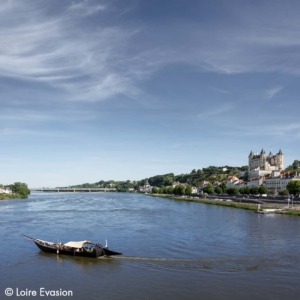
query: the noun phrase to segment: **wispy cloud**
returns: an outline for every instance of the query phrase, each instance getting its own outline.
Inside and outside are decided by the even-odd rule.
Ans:
[[[211,87],[209,87],[209,89],[223,93],[228,94],[232,94],[230,92],[223,90]]]
[[[0,26],[0,37],[5,42],[1,48],[0,57],[0,76],[45,83],[65,93],[64,100],[96,101],[107,99],[114,95],[122,94],[132,98],[137,98],[140,93],[135,83],[144,73],[140,66],[141,62],[136,60],[136,54],[130,55],[126,54],[131,38],[138,33],[138,28],[109,27],[105,25],[95,28],[80,26],[80,16],[67,14],[58,15],[54,17],[47,17],[41,6],[10,0],[0,11]],[[101,5],[94,7],[88,5],[88,1],[71,5],[67,10],[84,10],[87,14],[96,13],[105,8]],[[3,25],[6,14],[14,15],[15,19],[21,18],[24,22],[15,22],[10,20]],[[24,13],[29,18],[23,19]]]
[[[264,22],[253,22],[249,16],[253,11],[252,5],[246,10],[238,6],[234,9],[235,27],[220,22],[212,26],[208,23],[203,27],[193,21],[181,23],[172,21],[156,25],[136,22],[112,24],[101,19],[96,23],[85,23],[88,17],[93,17],[97,14],[114,14],[114,16],[125,14],[128,10],[115,11],[108,9],[109,5],[105,2],[98,3],[87,1],[74,2],[59,14],[49,15],[42,4],[38,6],[38,2],[24,2],[15,0],[3,1],[0,10],[0,37],[3,42],[0,52],[0,76],[46,84],[60,91],[64,100],[89,101],[99,101],[122,95],[143,103],[142,99],[145,95],[141,88],[140,81],[148,78],[159,69],[169,64],[188,64],[202,71],[230,74],[262,72],[276,72],[300,74],[298,66],[300,61],[298,51],[292,50],[300,46],[300,34],[298,28],[299,23],[298,16],[291,14],[295,30],[291,30],[291,23],[286,24],[285,18],[275,19],[267,15]],[[283,87],[277,87],[267,92],[266,98],[272,99]],[[210,89],[226,94],[231,92],[210,86]],[[265,6],[263,14],[268,14],[268,10]],[[174,37],[170,38],[170,32],[175,32]]]
[[[210,117],[219,115],[227,112],[235,108],[233,103],[225,103],[227,104],[211,105],[210,108],[198,114],[198,118],[203,119],[210,118]]]
[[[277,86],[275,87],[270,89],[266,91],[266,97],[269,101],[270,100],[283,89],[283,86]]]
[[[106,115],[103,113],[95,113],[91,111],[83,110],[71,110],[73,109],[65,110],[61,110],[41,111],[43,112],[25,109],[17,109],[13,110],[4,110],[0,111],[0,119],[3,120],[19,121],[34,122],[53,122],[53,121],[61,123],[72,122],[77,122],[89,120],[98,119]]]
[[[222,132],[227,135],[238,136],[244,137],[247,136],[258,136],[265,137],[267,136],[280,138],[282,140],[286,140],[299,139],[300,137],[299,131],[300,127],[300,123],[283,124],[281,121],[280,124],[262,125],[263,124],[257,125],[253,124],[252,126],[245,126],[241,125],[233,131],[226,131]]]
[[[88,0],[76,3],[73,2],[69,7],[68,10],[72,12],[81,13],[88,16],[89,15],[97,13],[99,11],[105,10],[107,7],[107,6],[102,4],[94,5],[92,5]]]
[[[0,129],[0,136],[30,136],[49,136],[55,137],[64,136],[67,134],[60,132],[51,131],[45,130],[35,130],[19,128],[3,128],[5,129]]]

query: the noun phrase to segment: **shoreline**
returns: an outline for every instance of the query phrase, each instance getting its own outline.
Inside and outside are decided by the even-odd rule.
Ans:
[[[27,199],[22,196],[23,195],[17,194],[0,194],[0,202],[1,200],[5,200],[20,199]]]
[[[211,205],[223,206],[240,209],[249,210],[256,212],[258,211],[258,206],[257,204],[249,203],[232,202],[203,199],[185,198],[179,196],[175,196],[160,194],[146,194],[147,196],[151,196],[155,197],[164,198],[180,201],[194,202],[199,203]],[[263,209],[281,209],[285,206],[284,205],[276,204],[271,204],[267,203],[269,204],[262,204],[260,205],[260,209],[259,211],[263,212]],[[300,209],[294,209],[296,208],[292,209],[290,209],[283,211],[279,211],[275,213],[277,214],[282,214],[287,215],[300,216]]]

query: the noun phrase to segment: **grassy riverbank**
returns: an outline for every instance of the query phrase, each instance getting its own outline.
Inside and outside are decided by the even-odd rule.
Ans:
[[[146,194],[149,196],[164,198],[165,198],[182,201],[193,202],[201,203],[211,205],[223,206],[241,209],[256,211],[258,210],[258,205],[253,203],[246,203],[232,202],[220,201],[204,199],[185,198],[178,196],[173,196],[161,194]],[[279,209],[283,207],[283,205],[279,204],[261,204],[260,209],[260,210],[267,209]],[[288,209],[290,210],[280,212],[280,214],[284,214],[291,215],[300,216],[300,209],[296,208],[292,209]]]
[[[20,194],[0,194],[0,200],[8,200],[13,199],[26,198]]]

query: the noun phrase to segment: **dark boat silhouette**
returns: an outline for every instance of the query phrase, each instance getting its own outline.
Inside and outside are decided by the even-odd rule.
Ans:
[[[22,234],[19,234],[22,236],[33,241],[38,247],[38,248],[44,252],[51,253],[67,255],[86,257],[91,257],[96,258],[102,256],[107,256],[120,255],[123,253],[116,252],[108,249],[107,244],[104,247],[99,244],[95,244],[90,242],[86,240],[82,241],[71,241],[65,244],[59,243],[55,243],[42,240],[33,238]]]

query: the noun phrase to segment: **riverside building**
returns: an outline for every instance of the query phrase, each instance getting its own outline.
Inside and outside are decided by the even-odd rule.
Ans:
[[[284,168],[284,156],[281,150],[280,149],[278,153],[274,155],[273,155],[272,151],[267,155],[263,148],[260,153],[261,154],[256,153],[256,154],[251,151],[248,157],[248,178],[257,178],[261,176],[264,176],[272,173],[272,171],[282,171]]]

